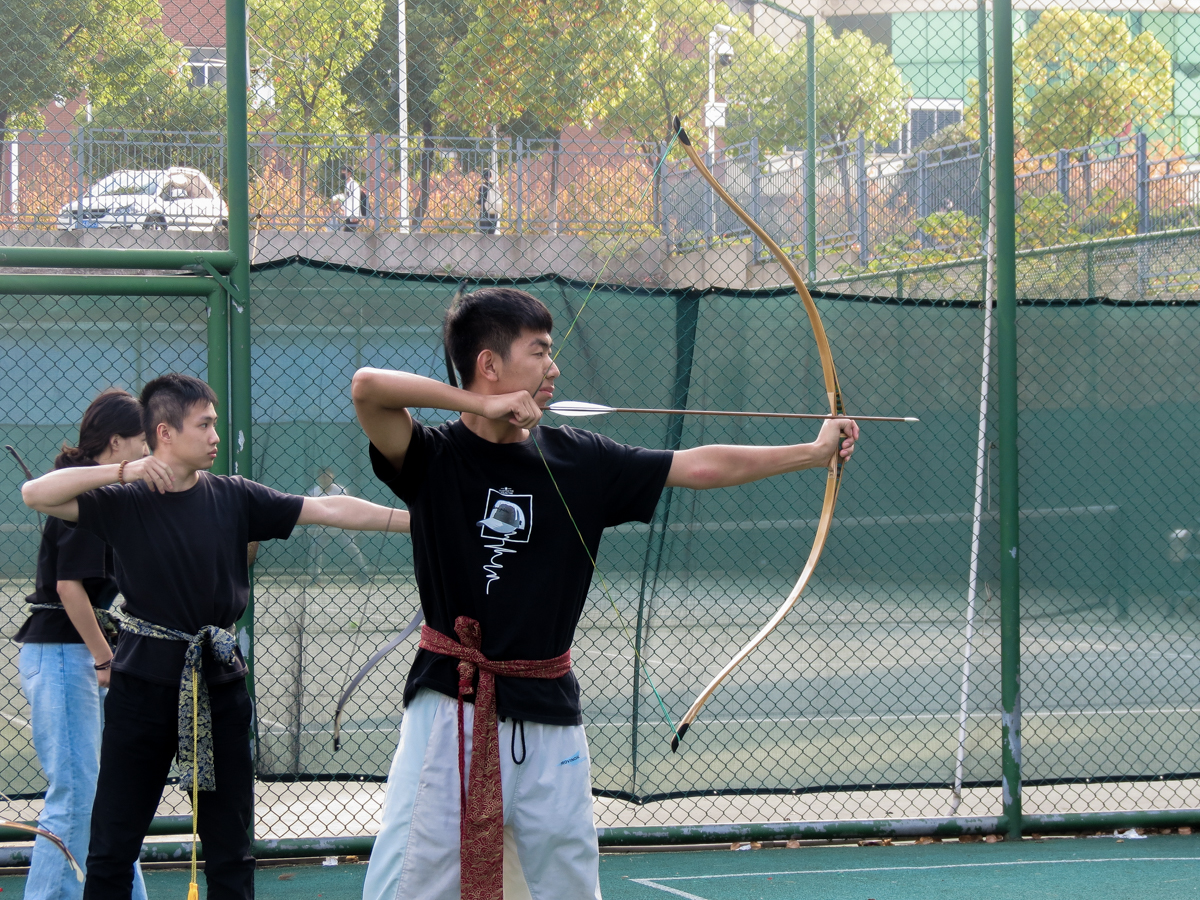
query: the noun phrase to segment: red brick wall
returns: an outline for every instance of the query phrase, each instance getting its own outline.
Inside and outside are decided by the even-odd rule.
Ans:
[[[163,13],[164,30],[167,36],[190,47],[223,47],[225,43],[225,32],[224,28],[225,10],[224,0],[160,0]]]

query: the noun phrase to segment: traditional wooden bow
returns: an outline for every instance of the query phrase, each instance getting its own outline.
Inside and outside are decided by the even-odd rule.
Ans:
[[[830,461],[823,505],[814,541],[806,563],[790,593],[770,619],[734,656],[707,685],[694,701],[678,725],[671,744],[673,753],[703,706],[729,674],[757,648],[783,620],[795,605],[815,570],[830,531],[841,480],[843,465],[840,455],[841,442],[839,437],[838,448]],[[713,190],[767,247],[789,276],[806,310],[818,349],[831,416],[844,416],[844,406],[828,339],[816,306],[798,270],[778,245],[726,191],[707,167],[676,116],[673,125],[679,141],[693,165]]]
[[[37,836],[41,836],[52,844],[65,856],[77,879],[82,884],[85,880],[85,876],[81,867],[62,839],[50,831],[28,824],[0,818],[0,827],[13,828]]]
[[[349,683],[341,695],[336,706],[333,723],[333,748],[335,752],[340,749],[340,722],[344,708],[355,691],[371,670],[385,657],[400,645],[417,630],[423,620],[423,610],[419,607],[406,627],[398,634],[374,652]]]

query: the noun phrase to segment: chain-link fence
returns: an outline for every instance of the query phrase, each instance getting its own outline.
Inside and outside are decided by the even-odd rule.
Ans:
[[[815,578],[788,619],[712,698],[679,755],[669,753],[669,723],[786,597],[812,541],[824,482],[811,472],[715,492],[666,491],[652,525],[613,529],[597,561],[617,609],[597,583],[575,640],[600,825],[1000,814],[1002,808],[997,424],[989,310],[992,209],[991,14],[950,0],[883,8],[656,0],[645,4],[250,1],[245,222],[233,191],[227,117],[224,3],[77,2],[0,37],[0,245],[223,249],[248,227],[252,476],[280,490],[317,493],[335,482],[359,497],[395,502],[372,477],[347,390],[353,370],[367,364],[443,377],[440,318],[455,293],[485,284],[518,284],[543,299],[565,332],[560,397],[639,407],[822,412],[827,404],[814,339],[779,265],[683,158],[669,124],[679,114],[718,178],[808,275],[829,333],[850,413],[920,416],[920,425],[872,424],[845,476],[834,529]],[[1016,221],[1020,415],[1023,781],[1026,813],[1200,807],[1195,663],[1200,547],[1195,465],[1200,245],[1200,13],[1139,2],[1139,11],[1018,10],[1012,40],[1016,146]],[[264,548],[255,567],[254,645],[260,837],[373,834],[401,715],[400,692],[411,645],[376,668],[348,709],[340,752],[331,748],[332,707],[350,675],[411,617],[418,604],[407,540],[306,529]],[[41,472],[95,391],[177,369],[204,375],[210,362],[204,303],[185,298],[6,295],[0,320],[0,419],[5,437]],[[655,447],[804,441],[812,430],[765,420],[669,419],[624,415],[588,423],[619,440]],[[16,645],[0,644],[0,781],[14,819],[35,816],[43,786],[16,674]],[[16,632],[32,587],[39,520],[19,502],[15,465],[0,503],[1,633]],[[184,812],[187,799],[168,790],[160,813]]]

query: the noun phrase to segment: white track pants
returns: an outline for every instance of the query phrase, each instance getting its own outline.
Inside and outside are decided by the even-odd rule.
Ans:
[[[510,720],[499,723],[499,738],[504,820],[504,900],[600,900],[597,834],[594,826],[588,750],[582,726],[556,726],[524,722],[524,742],[519,725]],[[404,713],[398,748],[390,769],[380,833],[372,851],[364,887],[364,900],[460,900],[460,815],[456,700],[423,688]],[[469,771],[474,705],[464,706],[467,765]]]

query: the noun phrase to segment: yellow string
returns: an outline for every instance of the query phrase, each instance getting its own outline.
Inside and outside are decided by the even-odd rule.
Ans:
[[[636,663],[643,673],[665,719],[673,733],[677,730],[632,634],[629,626],[612,596],[605,578],[596,565],[596,561],[568,505],[560,487],[537,440],[535,432],[531,429],[530,434],[552,483],[599,580],[604,594],[612,607],[627,641],[634,655]],[[608,266],[616,254],[615,248],[605,261],[566,331],[543,376],[543,382],[567,343],[591,298],[595,293]],[[679,133],[675,132],[651,174],[638,205],[644,200],[679,137]]]
[[[659,705],[660,710],[673,733],[677,730],[667,708],[654,683],[644,659],[638,650],[636,642],[630,632],[630,628],[610,592],[604,575],[598,568],[595,559],[551,470],[536,436],[531,432],[531,436],[559,498],[599,580],[604,594],[612,606],[626,639],[634,654],[636,662],[643,673]]]
[[[198,900],[197,859],[198,827],[198,698],[198,682],[197,671],[193,668],[192,674],[193,736],[192,825],[191,860],[191,878],[188,890],[188,900]]]

